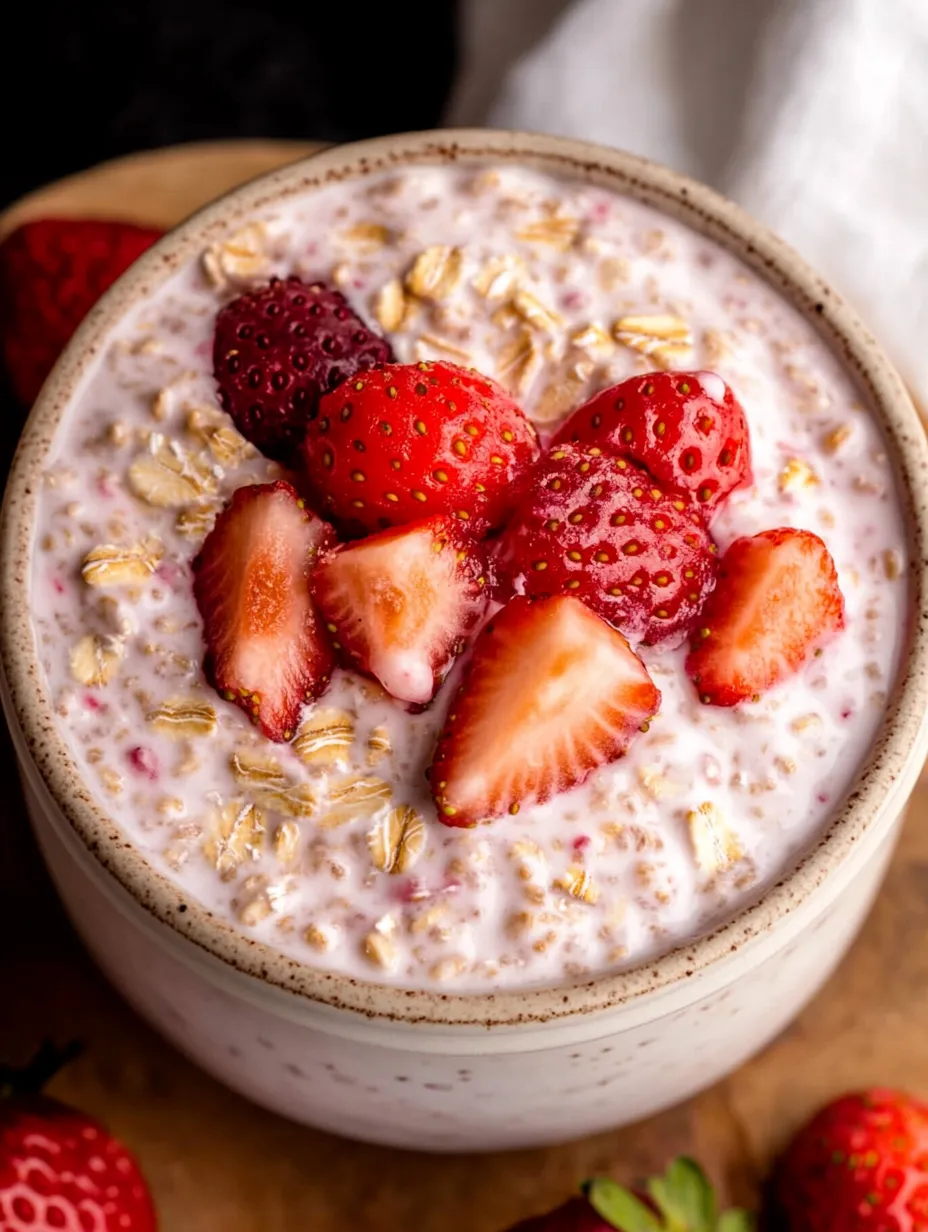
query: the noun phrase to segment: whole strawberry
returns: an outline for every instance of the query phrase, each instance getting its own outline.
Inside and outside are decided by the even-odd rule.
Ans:
[[[573,1197],[554,1211],[519,1223],[508,1232],[659,1232],[752,1232],[754,1221],[744,1211],[734,1210],[719,1214],[713,1189],[699,1166],[689,1159],[679,1158],[671,1163],[664,1176],[651,1178],[646,1184],[643,1198],[608,1178],[598,1178],[584,1185],[582,1197]]]
[[[614,1232],[615,1225],[602,1217],[590,1204],[585,1196],[572,1196],[561,1206],[547,1213],[520,1222],[508,1232]]]
[[[750,440],[744,411],[733,392],[717,374],[709,372],[654,372],[634,377],[605,390],[577,409],[559,430],[553,443],[580,442],[614,450],[640,462],[659,482],[692,494],[708,520],[732,491],[751,482]]]
[[[158,230],[115,221],[45,219],[25,223],[0,242],[0,339],[5,367],[14,396],[25,406],[32,405],[57,358],[88,311],[108,287],[164,233]]]
[[[307,423],[316,415],[320,397],[357,373],[393,359],[389,343],[366,326],[340,292],[320,282],[305,284],[295,275],[244,293],[221,309],[216,320],[213,355],[214,371],[221,405],[230,414],[240,432],[265,455],[292,466],[297,464],[300,447]]]
[[[148,1188],[136,1162],[126,1148],[90,1117],[39,1093],[42,1086],[74,1051],[60,1052],[46,1045],[27,1069],[18,1072],[0,1066],[0,1231],[5,1232],[49,1232],[53,1229],[92,1229],[96,1232],[156,1232],[157,1218]]]
[[[875,1089],[844,1096],[825,1107],[797,1134],[779,1163],[774,1182],[774,1194],[785,1232],[921,1232],[928,1227],[928,1106],[899,1091]]]
[[[476,535],[503,524],[517,498],[514,490],[538,455],[537,435],[519,407],[498,384],[474,371],[446,363],[421,363],[410,365],[390,364],[345,383],[321,400],[317,417],[308,425],[304,445],[305,470],[326,516],[331,516],[348,533],[369,532],[414,521],[436,514],[451,514]]]
[[[633,641],[652,645],[680,640],[691,627],[714,584],[717,553],[701,515],[689,496],[666,487],[633,463],[595,446],[564,445],[553,447],[533,471],[527,495],[514,514],[499,547],[499,570],[511,587],[533,597],[564,593],[576,596]]]

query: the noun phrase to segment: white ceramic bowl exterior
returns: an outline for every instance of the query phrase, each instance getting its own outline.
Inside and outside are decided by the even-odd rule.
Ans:
[[[203,1069],[248,1098],[300,1122],[359,1139],[419,1150],[478,1151],[528,1147],[566,1140],[638,1120],[703,1089],[741,1064],[783,1029],[831,973],[857,933],[887,868],[910,784],[895,793],[895,811],[839,884],[829,883],[777,929],[665,993],[604,1012],[543,1025],[488,1029],[385,1022],[311,1003],[231,968],[156,920],[92,859],[61,815],[31,765],[20,763],[28,807],[42,852],[73,923],[104,972],[137,1011]]]
[[[130,1003],[178,1047],[223,1082],[276,1111],[321,1128],[396,1146],[455,1151],[526,1147],[570,1138],[636,1120],[708,1086],[758,1050],[788,1023],[839,962],[866,914],[890,858],[902,812],[928,752],[928,644],[924,569],[910,571],[915,604],[906,661],[872,755],[817,846],[760,901],[710,935],[641,968],[574,987],[468,996],[387,988],[325,973],[259,945],[184,896],[133,849],[85,788],[58,729],[36,659],[28,592],[35,491],[47,446],[85,368],[123,312],[176,266],[266,202],[339,176],[417,161],[506,159],[576,173],[664,208],[732,248],[817,323],[849,365],[887,432],[911,535],[911,559],[926,559],[928,450],[916,416],[896,373],[854,316],[781,242],[702,187],[630,156],[571,141],[509,133],[458,132],[400,136],[331,151],[250,185],[195,217],[143,258],[90,315],[47,383],[27,426],[9,483],[0,533],[0,684],[36,834],[69,914],[99,963]]]

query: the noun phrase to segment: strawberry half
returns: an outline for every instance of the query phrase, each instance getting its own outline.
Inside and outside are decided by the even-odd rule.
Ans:
[[[723,379],[713,372],[653,372],[636,376],[603,391],[577,409],[558,431],[553,443],[579,442],[607,448],[639,461],[659,481],[692,495],[708,519],[732,491],[752,481],[749,432],[743,408]]]
[[[320,397],[356,373],[393,359],[391,345],[365,324],[340,292],[319,282],[308,284],[293,276],[247,291],[221,309],[216,320],[213,359],[221,406],[230,414],[240,432],[266,456],[297,466],[300,446],[307,422],[316,414]]]
[[[193,564],[195,598],[204,623],[204,634],[208,650],[206,670],[218,692],[227,700],[235,702],[272,741],[292,739],[303,704],[319,696],[327,687],[334,664],[334,654],[311,600],[310,580],[318,553],[333,541],[332,529],[309,511],[290,484],[281,481],[238,489],[210,532]]]
[[[535,598],[558,593],[572,593],[635,642],[654,644],[681,639],[698,615],[715,581],[716,551],[702,517],[689,496],[667,488],[629,460],[603,452],[596,446],[565,445],[553,448],[533,471],[528,495],[517,509],[499,544],[500,574],[510,587]]]
[[[389,364],[346,383],[320,401],[319,414],[307,427],[304,445],[305,469],[327,512],[349,533],[372,531],[415,521],[432,514],[449,514],[466,523],[475,536],[503,524],[515,501],[513,488],[538,455],[537,435],[519,407],[498,384],[474,371],[444,363],[421,363],[410,365]]]
[[[467,539],[458,523],[450,517],[439,516],[378,534],[331,552],[318,566],[314,580],[314,598],[331,634],[353,667],[376,678],[395,698],[412,703],[426,703],[431,699],[464,642],[485,611],[488,591],[486,563],[479,545]]]
[[[623,636],[572,597],[562,596],[533,602],[523,597],[514,598],[477,637],[464,681],[452,703],[434,755],[430,778],[440,820],[451,826],[467,826],[544,801],[583,782],[593,770],[624,755],[635,734],[658,710],[661,695]]]
[[[729,707],[762,694],[799,670],[810,654],[845,626],[845,611],[834,562],[823,541],[810,531],[782,528],[735,540],[720,561],[716,588],[705,605],[685,668],[705,703]]]
[[[91,307],[116,279],[164,233],[158,230],[115,221],[55,219],[31,220],[16,229],[0,243],[0,334],[4,361],[12,390],[23,406],[31,405],[62,350]]]

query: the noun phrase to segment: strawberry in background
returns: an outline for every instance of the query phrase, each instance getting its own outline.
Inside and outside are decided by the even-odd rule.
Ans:
[[[58,219],[28,221],[9,234],[0,244],[0,348],[10,388],[25,408],[32,405],[56,360],[89,310],[122,273],[164,233],[158,230],[115,221]]]
[[[778,1220],[773,1226],[786,1232],[924,1232],[928,1227],[928,1105],[902,1092],[877,1088],[843,1096],[824,1107],[799,1131],[780,1160],[772,1186]]]
[[[134,1157],[94,1119],[40,1093],[44,1084],[78,1052],[73,1045],[61,1051],[45,1043],[31,1063],[19,1071],[0,1065],[0,1231],[5,1232],[50,1232],[54,1229],[86,1229],[95,1232],[157,1232],[157,1220],[151,1196]]]

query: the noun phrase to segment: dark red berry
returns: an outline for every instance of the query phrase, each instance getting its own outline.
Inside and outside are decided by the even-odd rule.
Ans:
[[[297,465],[299,448],[307,423],[316,416],[320,397],[359,372],[393,360],[390,344],[367,327],[340,292],[319,282],[308,284],[293,276],[246,292],[220,310],[216,321],[213,361],[221,406],[230,414],[240,432],[267,456],[289,465]]]
[[[504,584],[533,598],[565,593],[576,596],[635,643],[653,644],[680,640],[693,623],[715,582],[716,552],[700,512],[688,495],[666,487],[629,459],[605,453],[595,446],[564,445],[553,448],[539,463],[530,477],[527,495],[517,509],[500,543],[499,569]]]

